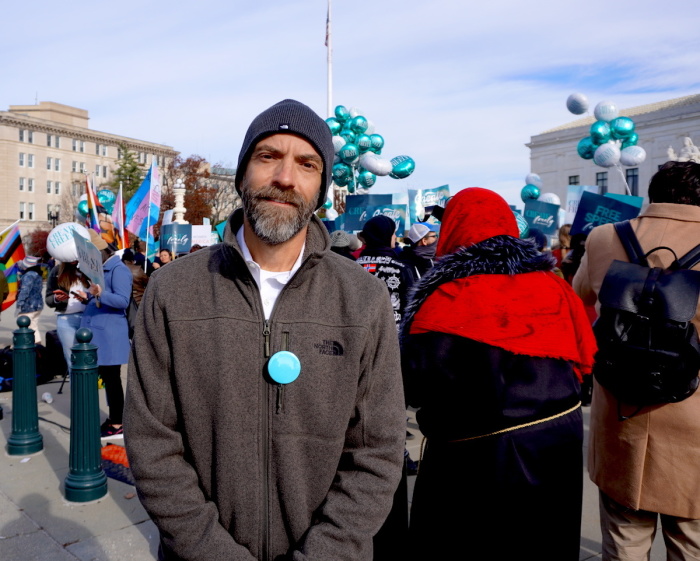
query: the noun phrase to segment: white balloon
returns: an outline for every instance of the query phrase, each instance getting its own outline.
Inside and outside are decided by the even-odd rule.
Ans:
[[[364,134],[370,135],[375,133],[375,124],[371,120],[367,120],[368,126]]]
[[[619,116],[619,111],[616,105],[611,101],[602,101],[596,105],[594,111],[594,115],[597,120],[609,122]]]
[[[332,137],[333,147],[334,145],[334,150],[336,154],[344,147],[347,142],[346,140],[341,137],[336,135]]]
[[[326,209],[325,213],[326,219],[331,220],[335,220],[339,215],[337,211],[333,208],[328,208],[330,209]]]
[[[351,119],[361,115],[365,115],[364,114],[361,110],[356,107],[351,107],[349,111]]]
[[[581,93],[575,93],[570,95],[567,99],[566,104],[567,109],[572,113],[578,115],[585,113],[588,109],[589,105],[589,101],[585,95]]]
[[[549,193],[544,193],[539,196],[537,200],[543,202],[552,204],[561,205],[561,201],[558,195],[554,193],[548,192]]]
[[[525,178],[525,185],[529,184],[534,185],[542,189],[543,185],[543,184],[542,180],[539,175],[534,173],[529,173]]]
[[[367,152],[360,157],[359,164],[365,169],[378,176],[385,176],[392,172],[393,166],[390,160],[384,159],[373,153]]]
[[[77,250],[73,236],[74,231],[87,240],[90,241],[90,235],[87,229],[81,225],[73,222],[67,222],[57,226],[48,234],[46,244],[47,250],[51,255],[55,259],[62,262],[73,262],[78,260],[78,255]]]
[[[595,152],[593,160],[598,165],[602,167],[611,167],[620,162],[620,150],[616,143],[611,142],[607,142],[598,147]]]
[[[87,200],[87,194],[83,194],[79,199],[79,201]]]
[[[627,166],[635,166],[640,164],[645,161],[646,157],[646,151],[641,146],[636,145],[630,146],[623,149],[620,154],[620,164]]]

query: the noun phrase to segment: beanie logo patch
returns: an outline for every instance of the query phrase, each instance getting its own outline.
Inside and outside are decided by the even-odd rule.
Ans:
[[[279,128],[282,129],[289,129],[289,125],[287,124],[280,124]]]

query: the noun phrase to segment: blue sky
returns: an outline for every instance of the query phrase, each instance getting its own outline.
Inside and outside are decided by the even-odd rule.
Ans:
[[[410,155],[416,162],[416,172],[406,180],[380,178],[376,187],[428,188],[449,184],[453,190],[476,185],[496,190],[512,203],[520,203],[519,192],[530,169],[527,143],[532,135],[577,118],[566,111],[565,100],[571,92],[585,93],[593,105],[608,98],[622,108],[700,93],[700,3],[668,4],[656,0],[564,2],[549,0],[472,2],[441,0],[419,3],[391,0],[335,2],[332,14],[333,46],[333,103],[359,108],[385,138],[384,156]],[[238,0],[88,2],[84,0],[61,3],[40,0],[29,5],[14,2],[3,8],[3,32],[0,36],[0,108],[51,100],[89,110],[91,129],[172,145],[184,155],[198,154],[215,163],[233,166],[248,124],[261,110],[286,97],[296,98],[326,117],[327,52],[324,43],[327,0],[313,0],[258,3]]]

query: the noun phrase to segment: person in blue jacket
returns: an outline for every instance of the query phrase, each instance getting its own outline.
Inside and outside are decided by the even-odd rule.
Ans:
[[[132,273],[115,252],[113,246],[109,246],[95,231],[90,230],[91,242],[102,252],[105,287],[93,283],[88,290],[88,294],[80,294],[89,299],[81,323],[81,327],[89,328],[93,334],[91,343],[97,345],[98,371],[104,383],[109,410],[109,417],[102,425],[102,437],[110,439],[123,438],[122,420],[124,404],[124,392],[121,380],[121,365],[126,364],[129,358],[130,346],[128,335],[128,325],[125,311],[128,307],[132,291]]]

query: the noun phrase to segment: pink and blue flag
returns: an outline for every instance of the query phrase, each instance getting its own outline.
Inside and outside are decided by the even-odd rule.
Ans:
[[[127,230],[145,241],[150,245],[153,241],[153,227],[158,221],[160,212],[161,196],[161,181],[158,166],[154,160],[139,189],[134,194],[126,205],[126,217],[125,222]]]
[[[125,229],[125,215],[126,215],[121,182],[120,183],[118,194],[112,212],[112,218],[118,249],[125,249],[129,247],[128,233]]]

